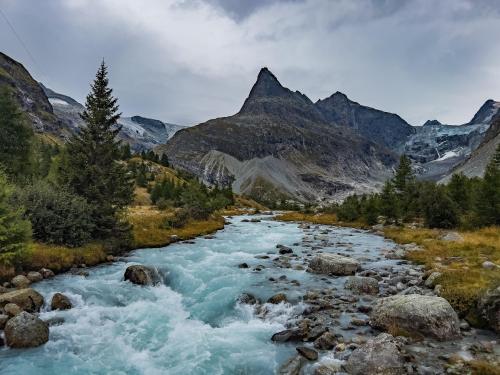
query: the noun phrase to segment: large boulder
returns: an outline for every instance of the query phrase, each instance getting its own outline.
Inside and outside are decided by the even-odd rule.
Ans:
[[[6,325],[4,331],[7,345],[14,348],[26,348],[39,346],[47,342],[49,337],[49,328],[46,323],[37,317],[27,312],[21,312],[21,313],[9,320]]]
[[[26,276],[22,275],[17,275],[12,279],[10,283],[16,288],[27,288],[31,283],[31,282]]]
[[[368,341],[360,347],[354,350],[350,356],[345,366],[348,373],[354,375],[394,375],[405,374],[404,361],[394,337],[386,333],[383,333],[373,339]]]
[[[491,329],[500,334],[500,287],[489,291],[479,300],[478,307],[480,317],[486,321]]]
[[[124,279],[129,281],[135,284],[142,285],[156,285],[160,283],[160,276],[156,269],[142,265],[132,265],[127,268],[124,275]]]
[[[357,271],[359,267],[359,263],[357,260],[347,257],[335,254],[330,254],[324,253],[318,255],[312,259],[309,263],[308,271],[310,272],[329,275],[353,275]]]
[[[6,314],[11,317],[15,316],[19,314],[23,311],[19,306],[13,303],[9,303],[5,305],[3,309]]]
[[[41,307],[44,302],[43,296],[33,289],[29,288],[24,288],[26,289],[21,289],[2,294],[0,294],[0,307],[4,307],[7,303],[13,303],[19,306],[23,310],[29,312],[39,312]]]
[[[360,294],[371,294],[375,295],[378,294],[379,290],[378,280],[372,277],[349,276],[345,283],[345,288],[353,291]]]
[[[51,309],[54,310],[64,310],[71,309],[72,305],[68,297],[60,293],[55,293],[51,301]]]
[[[45,268],[41,268],[39,272],[42,276],[44,279],[51,278],[55,276],[54,272],[52,270]]]
[[[414,294],[407,295],[397,295],[380,299],[375,305],[372,312],[370,323],[373,327],[411,335],[429,337],[435,338],[439,340],[447,340],[455,338],[460,335],[458,316],[449,303],[443,298],[439,297]]]
[[[28,271],[27,277],[32,283],[41,281],[43,278],[42,274],[39,272],[34,271],[30,271],[29,273]]]

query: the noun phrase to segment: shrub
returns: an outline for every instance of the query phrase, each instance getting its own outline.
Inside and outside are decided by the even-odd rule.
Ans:
[[[33,237],[38,240],[47,243],[66,245],[72,247],[80,246],[90,241],[94,228],[92,220],[92,208],[85,199],[77,196],[60,187],[56,188],[47,183],[41,182],[37,182],[17,192],[13,197],[13,202],[17,205],[25,207],[24,217],[31,222],[33,230]]]
[[[176,228],[180,228],[184,226],[188,223],[189,220],[191,215],[189,211],[186,209],[181,209],[175,213],[175,215],[166,219],[164,225],[166,229]]]

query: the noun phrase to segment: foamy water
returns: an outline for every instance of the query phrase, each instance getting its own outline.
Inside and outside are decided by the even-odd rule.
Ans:
[[[36,284],[34,288],[43,294],[47,304],[56,291],[68,296],[74,305],[73,310],[49,312],[47,308],[40,314],[42,319],[59,319],[65,321],[50,327],[50,341],[37,349],[17,350],[5,348],[0,349],[0,374],[7,374],[272,374],[288,358],[295,353],[295,346],[285,344],[274,345],[270,338],[274,333],[284,329],[286,323],[295,320],[305,306],[301,304],[265,305],[265,313],[256,314],[251,307],[238,304],[237,299],[241,293],[248,292],[263,300],[278,292],[285,291],[290,299],[298,299],[308,288],[325,286],[320,278],[300,270],[274,268],[271,259],[258,259],[254,256],[268,254],[273,258],[277,251],[275,247],[278,243],[293,247],[298,255],[303,249],[292,244],[301,242],[304,232],[294,224],[264,220],[260,223],[242,223],[243,216],[231,219],[234,223],[216,234],[214,239],[197,239],[195,244],[176,244],[160,249],[147,249],[135,251],[124,261],[91,269],[88,277],[64,275]],[[165,285],[154,287],[141,287],[122,280],[126,266],[138,263],[157,267],[164,277]],[[365,254],[391,245],[380,237],[365,233],[356,233],[349,229],[339,228],[332,233],[341,240],[347,236],[355,245],[356,253]],[[288,280],[297,280],[302,285],[295,287],[269,281],[270,276],[276,278],[284,274]],[[244,262],[248,263],[250,269],[240,269],[237,265]],[[258,264],[265,267],[260,273],[252,270]]]

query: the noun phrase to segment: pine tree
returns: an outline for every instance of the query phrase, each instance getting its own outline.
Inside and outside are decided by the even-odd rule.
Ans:
[[[500,225],[500,143],[497,147],[492,159],[487,166],[483,180],[481,183],[480,191],[477,197],[476,209],[479,222],[480,225]]]
[[[91,91],[86,99],[85,110],[81,116],[85,123],[79,134],[75,135],[67,144],[67,153],[69,170],[66,174],[69,187],[77,194],[83,197],[94,207],[93,218],[96,229],[95,238],[107,238],[119,231],[119,215],[122,209],[133,201],[133,184],[124,166],[119,162],[120,154],[120,142],[117,138],[120,128],[117,124],[120,114],[118,110],[117,99],[112,96],[112,89],[108,87],[107,68],[103,61],[91,86]]]
[[[398,193],[402,194],[407,192],[409,187],[415,180],[415,176],[412,170],[411,164],[411,160],[407,156],[403,154],[400,158],[400,162],[395,174],[393,178],[393,183],[395,188]]]
[[[31,235],[31,227],[29,221],[23,220],[19,211],[12,208],[9,204],[11,189],[7,183],[7,180],[4,174],[0,172],[0,259],[5,262],[11,261],[18,254],[25,249]]]
[[[8,89],[5,88],[0,91],[0,164],[9,176],[17,178],[31,175],[32,170],[31,166],[32,160],[32,154],[31,150],[33,137],[33,130],[26,122],[24,116],[17,105]]]

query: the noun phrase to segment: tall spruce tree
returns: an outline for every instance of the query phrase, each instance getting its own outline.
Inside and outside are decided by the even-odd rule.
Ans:
[[[496,147],[496,151],[486,169],[484,177],[481,183],[480,191],[477,197],[476,209],[479,222],[480,225],[500,225],[500,144]]]
[[[118,111],[117,99],[113,97],[107,75],[107,67],[103,61],[91,86],[91,91],[86,99],[85,110],[81,116],[86,125],[67,144],[67,153],[69,170],[65,174],[69,187],[77,194],[85,198],[93,207],[92,219],[95,225],[95,238],[106,239],[110,237],[116,237],[124,232],[119,216],[123,208],[132,202],[133,196],[133,184],[124,165],[119,162],[121,142],[116,138],[120,130],[117,121],[121,115]]]
[[[14,100],[11,93],[7,88],[3,88],[0,92],[0,164],[5,170],[8,175],[15,178],[24,177],[31,175],[33,130],[27,123],[23,114]]]

